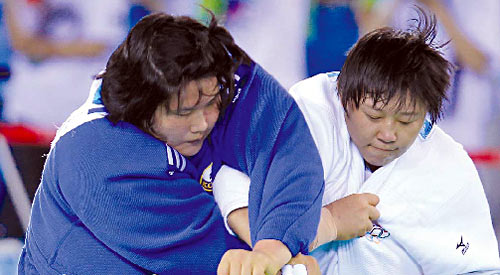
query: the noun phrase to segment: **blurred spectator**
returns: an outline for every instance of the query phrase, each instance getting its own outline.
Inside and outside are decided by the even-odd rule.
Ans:
[[[231,33],[238,44],[255,60],[259,63],[279,81],[285,88],[289,88],[294,83],[306,77],[305,46],[309,14],[310,0],[275,0],[271,1],[261,0],[161,0],[152,2],[151,0],[138,0],[151,11],[159,10],[176,15],[186,15],[195,17],[203,21],[206,17],[206,11],[203,7],[207,8],[214,12],[218,18],[223,18],[222,22]]]
[[[245,1],[233,1],[231,13],[227,20],[226,25],[238,44],[253,58],[275,77],[286,89],[298,81],[306,77],[305,52],[305,46],[310,6],[310,0],[276,0],[272,1],[262,0],[247,0]]]
[[[100,1],[96,0],[76,1],[52,0],[5,0],[4,18],[7,24],[12,45],[15,51],[11,64],[11,78],[6,86],[5,95],[5,119],[11,122],[22,122],[40,127],[53,129],[62,123],[67,116],[85,100],[93,76],[104,68],[107,57],[125,36],[127,28],[126,21],[129,5],[128,0],[112,0]]]
[[[4,7],[3,1],[0,1],[0,121],[3,120],[3,101],[4,87],[6,82],[10,76],[10,67],[9,62],[10,64],[11,49],[9,43],[4,17],[2,16]],[[0,199],[1,197],[1,191],[0,193]]]
[[[454,85],[450,92],[450,105],[449,110],[440,126],[453,136],[467,148],[474,150],[486,145],[489,141],[487,135],[490,122],[494,115],[493,111],[496,97],[500,91],[499,87],[493,84],[493,80],[500,72],[500,1],[496,0],[460,1],[436,1],[420,0],[419,2],[425,5],[436,14],[445,31],[451,39],[450,50],[458,68],[455,78]]]
[[[6,275],[17,274],[17,265],[21,249],[22,249],[23,243],[17,239],[11,238],[0,239],[0,275]]]
[[[175,15],[184,15],[189,16],[195,18],[199,15],[200,5],[203,5],[202,0],[132,0],[133,5],[141,5],[149,11],[152,12],[158,11],[165,12]],[[220,1],[227,1],[225,0],[217,0]]]
[[[289,88],[292,84],[306,77],[305,66],[305,44],[310,4],[310,0],[276,0],[272,1],[260,0],[201,0],[197,1],[189,1],[192,8],[194,4],[198,18],[204,19],[204,12],[196,3],[212,10],[219,16],[225,17],[225,26],[232,34],[237,44],[241,46],[248,54],[274,76],[285,88]],[[183,9],[188,10],[188,4]],[[167,12],[171,11],[167,5]]]
[[[323,72],[336,71],[340,71],[346,58],[346,53],[357,40],[359,36],[358,25],[355,14],[357,7],[354,0],[312,0],[311,10],[309,34],[306,47],[307,65],[307,73],[309,77]]]
[[[141,1],[131,1],[131,7],[130,5],[127,21],[129,29],[133,27],[141,18],[149,14],[151,11],[149,7]]]
[[[497,133],[488,134],[491,127],[490,123],[495,116],[495,110],[498,111],[500,89],[497,84],[500,74],[500,25],[500,0],[483,0],[471,1],[449,0],[384,0],[377,2],[375,10],[381,11],[394,10],[392,23],[398,27],[412,23],[411,18],[416,18],[412,8],[416,4],[428,9],[437,16],[439,26],[437,39],[441,42],[451,41],[443,50],[447,58],[453,61],[457,68],[453,85],[448,93],[449,100],[443,119],[439,123],[441,127],[469,150],[476,150],[500,141]]]
[[[11,51],[7,37],[7,33],[6,28],[4,21],[3,12],[3,1],[0,1],[0,121],[3,120],[3,101],[4,87],[6,82],[10,76],[10,66],[9,66]],[[2,171],[0,169],[0,212],[2,211],[4,199],[6,195],[6,188],[4,184],[3,179]],[[0,238],[2,238],[4,234],[2,229],[2,225],[0,222]]]

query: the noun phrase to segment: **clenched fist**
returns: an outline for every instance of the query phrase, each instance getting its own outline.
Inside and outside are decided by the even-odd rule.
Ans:
[[[365,235],[365,233],[371,230],[373,226],[372,221],[378,219],[380,215],[379,211],[375,207],[379,202],[378,196],[368,193],[361,194],[352,194],[346,197],[333,202],[323,207],[328,209],[332,216],[335,225],[337,229],[337,240],[346,240]]]

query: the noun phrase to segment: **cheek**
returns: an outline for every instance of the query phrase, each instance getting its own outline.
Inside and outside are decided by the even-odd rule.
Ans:
[[[156,133],[160,138],[162,140],[166,142],[171,142],[179,136],[183,134],[181,133],[187,130],[184,129],[186,124],[185,123],[181,123],[178,119],[164,118],[154,125],[154,129]]]
[[[356,120],[351,122],[351,126],[349,127],[349,131],[351,136],[356,142],[358,146],[362,146],[366,145],[371,142],[373,138],[375,135],[375,128],[373,124],[362,117],[355,117]]]
[[[407,147],[411,146],[417,137],[420,131],[421,127],[414,127],[410,129],[406,129],[400,132],[403,134],[401,141],[402,142],[401,146],[404,147],[409,148]]]
[[[208,123],[210,126],[210,128],[215,124],[219,116],[220,112],[218,107],[214,106],[206,109],[204,114]]]

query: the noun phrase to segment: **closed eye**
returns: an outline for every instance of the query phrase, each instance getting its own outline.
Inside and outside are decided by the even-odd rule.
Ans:
[[[372,120],[378,120],[382,118],[378,116],[374,116],[367,114],[366,114],[369,119]]]
[[[218,96],[216,96],[211,100],[210,100],[206,106],[211,106],[218,102],[218,101],[220,97],[221,96],[216,95]]]

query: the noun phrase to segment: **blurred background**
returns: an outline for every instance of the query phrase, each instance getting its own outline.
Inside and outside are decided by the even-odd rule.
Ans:
[[[143,16],[158,10],[179,15],[188,15],[205,21],[207,16],[200,4],[212,10],[233,35],[237,43],[287,88],[300,80],[318,73],[341,69],[348,50],[361,35],[382,26],[406,27],[414,23],[416,4],[435,14],[438,21],[438,42],[444,43],[451,40],[443,49],[443,54],[456,65],[457,69],[448,96],[444,117],[438,124],[464,146],[473,159],[479,171],[490,205],[494,226],[500,240],[500,0],[465,1],[459,0],[210,0],[0,0],[0,171],[2,176],[0,182],[0,274],[16,274],[15,268],[29,216],[30,204],[39,182],[45,156],[57,128],[86,99],[92,78],[104,68],[110,54],[126,36],[129,29]]]

